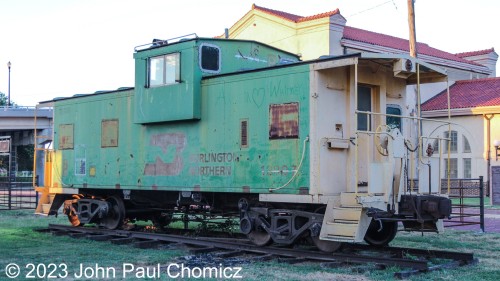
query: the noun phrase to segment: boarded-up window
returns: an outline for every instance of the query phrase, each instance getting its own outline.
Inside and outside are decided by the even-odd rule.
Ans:
[[[101,147],[105,148],[106,147],[117,147],[118,145],[118,128],[119,123],[117,119],[112,119],[110,120],[103,120],[101,126]]]
[[[271,104],[269,108],[269,139],[276,139],[299,138],[299,103],[287,103],[285,104]]]
[[[60,124],[59,127],[59,149],[73,149],[74,147],[74,131],[73,124]]]

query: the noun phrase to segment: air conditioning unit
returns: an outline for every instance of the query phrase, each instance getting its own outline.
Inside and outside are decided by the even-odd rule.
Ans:
[[[407,78],[414,74],[416,72],[416,68],[415,65],[411,59],[398,59],[394,64],[393,68],[394,76],[400,78]]]

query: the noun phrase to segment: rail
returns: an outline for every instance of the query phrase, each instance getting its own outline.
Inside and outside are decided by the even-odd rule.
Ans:
[[[123,230],[111,230],[89,227],[76,227],[61,225],[49,224],[48,229],[41,229],[40,232],[50,232],[54,235],[65,235],[75,238],[85,238],[96,241],[108,241],[114,244],[123,245],[131,245],[138,248],[155,248],[163,244],[185,245],[182,249],[186,249],[196,254],[210,253],[215,256],[219,254],[223,257],[228,254],[244,256],[244,260],[252,260],[251,255],[257,255],[256,259],[275,259],[280,261],[293,263],[308,262],[319,262],[326,266],[331,263],[333,266],[358,264],[364,266],[371,264],[383,265],[380,269],[394,265],[408,270],[394,273],[395,277],[399,278],[443,268],[448,268],[477,263],[472,253],[467,253],[436,250],[427,250],[410,248],[388,247],[379,248],[360,244],[346,244],[341,252],[327,253],[306,248],[260,247],[253,245],[246,239],[239,239],[204,237],[191,237],[184,235],[165,234]],[[434,259],[444,260],[442,264],[432,265]]]
[[[134,47],[134,51],[136,52],[148,49],[152,47],[154,47],[166,45],[173,43],[182,41],[184,39],[191,39],[198,38],[197,34],[195,33],[185,35],[181,36],[163,40],[161,39],[154,39],[153,42],[140,45]]]

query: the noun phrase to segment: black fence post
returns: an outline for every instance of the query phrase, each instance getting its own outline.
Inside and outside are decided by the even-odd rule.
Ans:
[[[10,179],[10,176],[9,176],[7,188],[8,188],[8,209],[11,210],[12,208],[12,187]]]
[[[484,219],[484,189],[483,176],[480,176],[479,179],[480,182],[479,186],[480,206],[480,227],[483,232],[485,232]]]

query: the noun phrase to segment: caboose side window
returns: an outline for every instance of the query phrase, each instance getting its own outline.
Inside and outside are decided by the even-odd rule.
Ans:
[[[220,48],[217,46],[209,44],[200,44],[199,58],[200,68],[203,72],[214,73],[220,73],[221,63]]]
[[[180,53],[174,53],[150,58],[148,71],[149,81],[148,86],[150,87],[161,86],[180,82]]]

